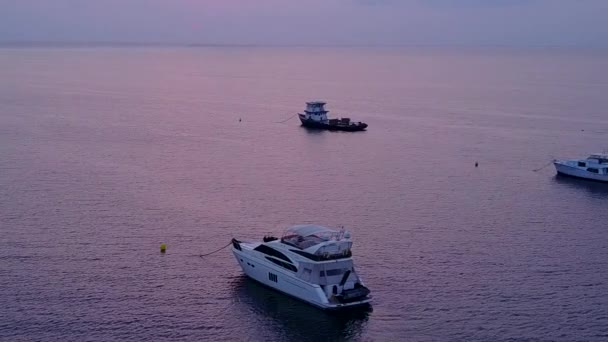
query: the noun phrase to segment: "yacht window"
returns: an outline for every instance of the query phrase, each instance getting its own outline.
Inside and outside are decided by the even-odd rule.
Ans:
[[[352,256],[352,252],[349,250],[344,254],[331,254],[327,256],[313,254],[298,250],[290,249],[291,252],[295,253],[307,258],[315,261],[332,260],[336,259],[349,258]]]
[[[578,165],[580,167],[585,167],[586,165],[586,163],[584,162],[580,162],[579,160]]]
[[[326,273],[327,276],[331,276],[340,275],[344,273],[345,271],[345,269],[334,269],[332,270],[327,270]]]
[[[257,251],[268,255],[273,256],[279,259],[281,259],[288,262],[292,262],[289,258],[282,253],[278,251],[263,244],[262,244],[257,247],[253,249]]]
[[[341,274],[345,273],[346,269],[330,269],[332,270],[320,271],[320,277],[341,275]]]
[[[599,173],[599,170],[596,168],[587,168],[587,171],[590,172],[595,173]]]
[[[297,268],[291,264],[279,260],[273,259],[275,258],[266,257],[266,259],[284,268],[294,272],[297,272]]]

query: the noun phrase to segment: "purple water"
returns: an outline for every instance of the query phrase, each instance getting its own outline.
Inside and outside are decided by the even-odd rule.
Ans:
[[[576,158],[608,149],[608,51],[545,49],[182,48],[24,48],[0,48],[0,340],[18,340],[327,341],[344,340],[383,341],[409,340],[432,341],[608,341],[608,185],[555,177],[552,158]],[[375,296],[372,313],[330,315],[262,287],[244,277],[228,248],[203,259],[198,256],[226,245],[231,237],[260,240],[268,232],[279,236],[285,227],[299,222],[348,227],[355,241],[353,252],[358,271]],[[326,99],[331,116],[347,116],[370,124],[367,133],[306,131],[293,116],[311,99]],[[160,242],[167,242],[167,254],[159,254]]]

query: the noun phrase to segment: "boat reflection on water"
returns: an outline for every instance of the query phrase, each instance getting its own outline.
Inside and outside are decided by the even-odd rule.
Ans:
[[[324,131],[326,130],[317,129],[304,126],[300,126],[300,128],[310,135],[319,135],[327,133]]]
[[[236,278],[232,284],[234,299],[232,311],[241,316],[239,321],[258,325],[251,328],[253,340],[261,339],[272,340],[278,338],[282,340],[313,341],[336,341],[358,339],[364,331],[371,308],[336,312],[326,312],[266,287],[243,275]]]
[[[596,181],[577,178],[572,177],[560,174],[556,174],[553,180],[557,183],[565,185],[571,188],[583,189],[589,192],[595,197],[601,197],[603,198],[608,197],[608,184]]]

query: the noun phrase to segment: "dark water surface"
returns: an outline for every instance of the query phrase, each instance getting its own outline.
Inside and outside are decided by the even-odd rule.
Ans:
[[[527,50],[484,49],[172,48],[2,48],[0,58],[0,340],[31,340],[336,341],[608,341],[608,185],[556,178],[552,166],[542,167],[554,157],[577,157],[608,149],[608,55],[607,51],[545,49]],[[347,227],[353,234],[355,263],[375,297],[373,312],[331,316],[248,281],[227,249],[205,258],[197,256],[227,244],[231,238],[258,239],[266,233],[280,234],[286,226],[302,222]],[[316,132],[300,128],[296,118],[278,124],[303,108],[306,99],[327,99],[330,113],[368,122],[370,129],[362,133]],[[158,252],[161,241],[169,245],[165,256]]]

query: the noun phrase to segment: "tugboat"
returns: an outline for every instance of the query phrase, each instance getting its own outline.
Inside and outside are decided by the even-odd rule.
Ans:
[[[368,126],[366,123],[360,122],[353,122],[348,118],[328,119],[327,115],[328,111],[324,107],[327,103],[320,101],[314,101],[310,102],[306,102],[306,110],[302,113],[298,113],[302,126],[312,128],[331,130],[352,131],[364,131]]]

